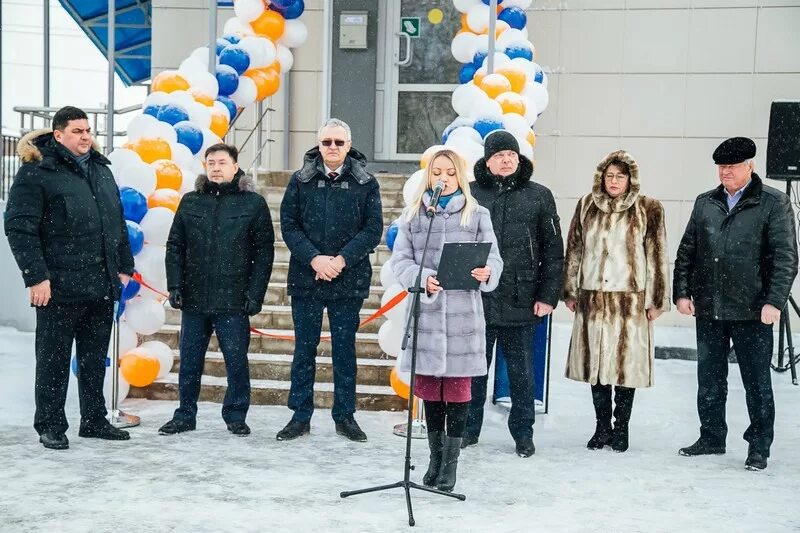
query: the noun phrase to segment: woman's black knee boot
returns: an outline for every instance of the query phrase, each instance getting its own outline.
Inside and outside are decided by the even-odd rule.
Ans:
[[[613,435],[611,424],[612,406],[611,389],[611,385],[604,385],[598,384],[591,386],[592,398],[596,414],[596,427],[595,432],[587,444],[587,449],[598,450],[611,443]]]
[[[611,446],[614,451],[619,452],[625,452],[629,446],[629,423],[631,415],[635,389],[631,388],[619,386],[615,388],[615,401],[616,405],[614,411],[615,422]]]
[[[441,469],[443,450],[444,438],[445,436],[444,431],[428,431],[427,435],[430,452],[430,459],[427,471],[423,478],[423,485],[431,487],[435,486]]]
[[[461,437],[455,437],[445,436],[442,452],[442,463],[436,483],[437,489],[448,492],[452,491],[456,483],[456,477],[458,461],[462,439]]]

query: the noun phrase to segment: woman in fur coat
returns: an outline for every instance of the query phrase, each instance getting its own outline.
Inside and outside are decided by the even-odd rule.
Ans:
[[[424,400],[430,451],[430,464],[423,480],[425,485],[448,491],[452,490],[456,481],[456,470],[471,393],[472,376],[486,375],[485,326],[480,291],[488,292],[494,290],[499,281],[503,266],[488,210],[477,203],[470,193],[463,159],[453,151],[441,150],[433,155],[427,169],[427,177],[401,218],[391,260],[393,272],[402,286],[411,287],[416,282],[429,222],[425,212],[431,201],[433,185],[441,180],[445,186],[435,210],[428,251],[423,266],[421,285],[426,291],[421,298],[422,303],[417,344],[416,396]],[[492,242],[491,250],[486,265],[471,272],[473,278],[481,282],[479,291],[442,290],[435,276],[445,242]],[[410,348],[400,358],[400,370],[410,371]]]
[[[641,195],[638,165],[629,153],[616,150],[604,158],[596,167],[592,192],[579,201],[569,229],[565,262],[564,301],[575,316],[566,370],[567,378],[590,383],[596,416],[596,431],[587,444],[588,449],[600,449],[609,443],[614,451],[623,452],[628,449],[628,428],[635,388],[652,386],[653,380],[654,344],[652,322],[669,309],[667,248],[663,206],[658,201]],[[612,404],[611,387],[615,388],[614,428],[611,427]]]

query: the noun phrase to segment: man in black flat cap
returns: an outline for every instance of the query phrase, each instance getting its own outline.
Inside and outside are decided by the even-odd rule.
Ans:
[[[678,451],[683,456],[725,454],[727,428],[725,417],[727,391],[728,357],[732,340],[744,385],[750,425],[743,435],[749,446],[745,467],[750,470],[762,470],[766,468],[774,433],[774,403],[770,372],[773,343],[772,325],[779,320],[798,269],[798,260],[793,211],[788,196],[781,191],[765,185],[754,171],[753,162],[757,147],[750,138],[735,137],[722,142],[713,154],[721,185],[699,196],[678,249],[674,271],[673,299],[681,313],[696,316],[698,371],[697,407],[701,424],[700,437],[694,444]]]

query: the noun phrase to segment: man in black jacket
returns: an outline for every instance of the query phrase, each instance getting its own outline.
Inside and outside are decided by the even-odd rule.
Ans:
[[[81,420],[78,436],[115,440],[128,440],[130,435],[107,422],[103,387],[105,364],[112,326],[114,302],[120,298],[120,282],[126,284],[133,273],[134,266],[117,187],[105,157],[95,150],[87,115],[77,107],[63,107],[52,119],[53,131],[35,130],[20,140],[18,150],[23,163],[10,190],[5,219],[5,232],[37,313],[35,395],[36,407],[34,426],[45,448],[68,449],[66,433],[68,425],[64,410],[69,376],[71,345],[76,342]]]
[[[696,317],[698,364],[698,384],[697,405],[701,425],[699,441],[679,451],[680,455],[691,456],[725,453],[727,429],[725,414],[727,394],[728,353],[733,342],[745,390],[750,424],[743,437],[750,444],[745,467],[754,471],[766,468],[774,432],[774,406],[770,370],[773,345],[772,325],[778,322],[797,272],[798,262],[794,216],[788,196],[782,192],[764,185],[753,169],[756,146],[752,140],[739,137],[726,140],[714,151],[713,158],[718,167],[720,186],[698,196],[675,259],[673,297],[680,313]]]
[[[318,132],[319,145],[306,153],[303,167],[291,177],[281,205],[281,233],[291,253],[287,285],[291,301],[296,340],[288,405],[294,414],[290,422],[277,435],[277,440],[290,440],[308,433],[314,408],[313,394],[317,349],[320,340],[323,310],[327,309],[332,339],[332,355],[334,375],[334,401],[332,413],[337,433],[359,443],[368,439],[354,419],[357,369],[355,343],[361,307],[369,292],[372,270],[369,256],[380,242],[384,225],[378,181],[365,170],[366,158],[352,147],[350,127],[339,119],[329,119]]]
[[[485,138],[485,156],[476,163],[474,169],[475,181],[471,183],[471,191],[479,204],[489,209],[504,266],[499,285],[495,291],[482,294],[486,324],[487,369],[491,364],[495,342],[502,349],[507,365],[512,404],[508,425],[519,456],[528,457],[534,454],[533,434],[535,385],[532,370],[532,346],[535,325],[545,316],[552,312],[559,299],[563,266],[563,245],[555,202],[549,189],[532,181],[533,164],[519,152],[519,146],[514,136],[506,131],[496,131]],[[487,390],[487,376],[473,378],[471,404],[462,447],[477,444],[481,429]]]
[[[206,176],[199,176],[194,190],[183,197],[175,216],[167,242],[166,269],[170,305],[182,310],[180,344],[179,394],[180,404],[172,419],[159,429],[160,434],[174,434],[195,429],[198,400],[205,357],[212,332],[216,333],[226,366],[227,388],[222,409],[222,417],[231,433],[241,436],[250,435],[250,429],[245,421],[250,402],[250,383],[247,353],[250,339],[250,317],[260,313],[272,269],[274,254],[274,234],[270,215],[265,199],[254,191],[253,180],[238,167],[238,152],[235,147],[220,143],[209,147],[205,153]]]

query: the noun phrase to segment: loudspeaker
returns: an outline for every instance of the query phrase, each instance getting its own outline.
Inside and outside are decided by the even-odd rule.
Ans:
[[[775,180],[800,180],[800,101],[784,101],[774,101],[771,106],[766,163],[766,177]]]

